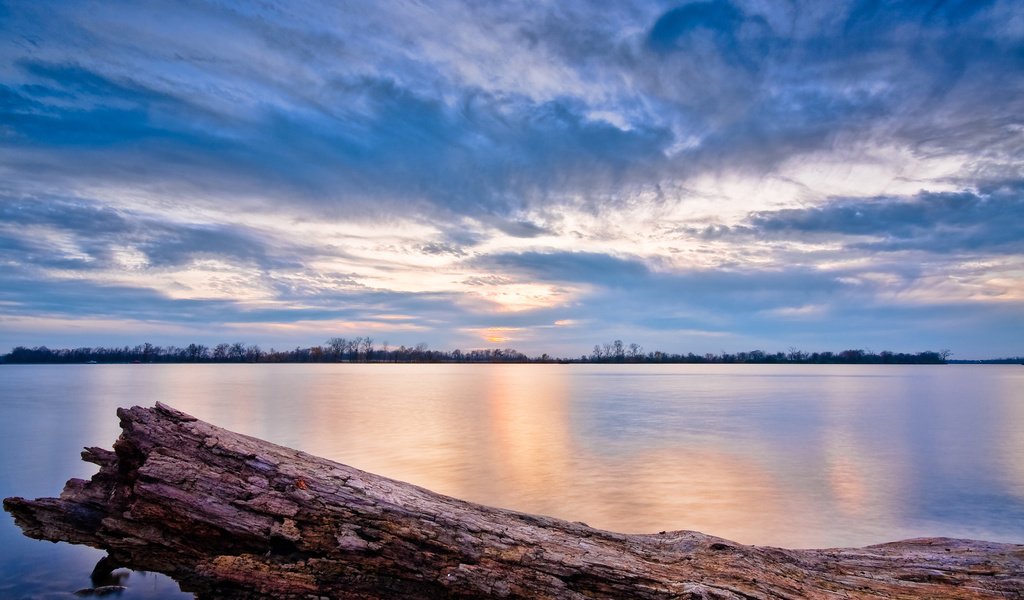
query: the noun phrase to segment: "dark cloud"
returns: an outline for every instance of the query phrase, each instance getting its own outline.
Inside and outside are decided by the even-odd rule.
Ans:
[[[757,69],[769,50],[770,41],[775,37],[766,20],[758,15],[746,15],[729,1],[714,0],[706,2],[694,2],[672,9],[657,19],[648,35],[648,45],[658,53],[692,53],[704,56],[712,54],[722,58],[727,62],[751,70]]]
[[[488,286],[503,285],[513,283],[512,279],[507,276],[492,274],[491,275],[477,276],[470,277],[464,280],[463,283],[475,286]]]
[[[912,197],[884,197],[864,199],[836,199],[818,207],[755,213],[749,220],[749,229],[740,228],[741,232],[796,238],[833,239],[837,236],[853,236],[858,239],[845,242],[853,249],[882,251],[919,250],[943,254],[980,251],[1003,254],[1018,254],[1024,250],[1024,187],[1018,182],[982,192],[937,193],[922,192]],[[721,228],[705,229],[705,236],[714,237],[723,235]]]
[[[291,242],[273,242],[260,233],[245,227],[226,224],[179,224],[116,210],[93,201],[50,197],[0,197],[0,243],[18,253],[8,256],[21,262],[54,267],[84,269],[102,269],[116,266],[114,252],[127,247],[144,255],[149,268],[187,265],[200,258],[214,258],[259,268],[293,268],[299,266],[298,257],[310,251],[305,246]],[[73,246],[66,252],[55,246],[51,235]]]
[[[496,223],[496,227],[502,232],[514,237],[523,238],[531,238],[553,233],[552,231],[546,228],[527,221],[503,221]]]
[[[420,246],[420,251],[426,254],[437,255],[449,255],[458,257],[465,256],[466,252],[457,246],[450,244],[438,242],[432,242]]]
[[[526,252],[522,253],[494,254],[474,259],[471,264],[477,267],[497,270],[501,272],[518,274],[529,279],[550,282],[566,282],[589,283],[615,287],[627,285],[631,282],[644,279],[650,276],[649,269],[640,261],[620,258],[605,254],[577,252]]]
[[[662,50],[675,49],[682,39],[701,30],[705,30],[724,37],[729,42],[734,41],[736,31],[743,23],[744,15],[728,1],[711,1],[709,2],[694,2],[672,9],[661,16],[654,24],[649,34],[649,42]]]

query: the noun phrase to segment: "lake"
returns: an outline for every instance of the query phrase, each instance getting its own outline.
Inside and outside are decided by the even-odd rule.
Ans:
[[[921,536],[949,536],[1024,543],[1024,367],[1017,365],[878,366],[833,365],[669,365],[244,364],[238,365],[136,365],[0,366],[0,496],[57,496],[68,477],[88,478],[97,468],[78,459],[82,446],[110,447],[119,432],[115,408],[163,402],[220,426],[475,502],[560,517],[623,533],[691,529],[745,543],[791,547],[856,546]],[[28,540],[5,514],[0,530],[0,598],[72,598],[70,592],[90,586],[88,575],[103,552],[86,548]],[[156,574],[130,573],[123,598],[187,598],[170,579]]]

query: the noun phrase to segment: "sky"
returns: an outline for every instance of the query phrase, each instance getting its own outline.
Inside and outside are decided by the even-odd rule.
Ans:
[[[279,349],[319,344],[336,335],[443,349],[509,347],[532,354],[577,356],[614,339],[671,352],[951,349],[953,359],[1024,355],[1024,7],[1016,0],[885,1],[721,0],[687,2],[491,1],[52,1],[0,2],[0,352],[18,345],[56,347],[241,341]]]

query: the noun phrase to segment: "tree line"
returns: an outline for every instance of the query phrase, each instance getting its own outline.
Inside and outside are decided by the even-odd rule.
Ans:
[[[342,338],[333,336],[325,344],[308,347],[297,347],[291,350],[262,349],[258,344],[222,343],[211,346],[193,343],[186,346],[160,346],[149,343],[119,347],[83,347],[67,349],[52,349],[44,346],[32,347],[18,346],[0,358],[0,362],[10,364],[141,363],[321,363],[344,362],[530,362],[530,358],[514,349],[486,349],[463,351],[458,349],[451,351],[431,350],[425,342],[410,347],[403,345],[392,347],[387,341],[377,347],[371,337]]]
[[[258,344],[222,343],[211,346],[193,343],[186,346],[160,346],[149,343],[119,347],[82,347],[70,349],[53,349],[43,346],[29,348],[20,345],[0,358],[0,362],[10,364],[139,363],[297,363],[386,362],[415,363],[428,362],[467,363],[589,363],[792,364],[945,364],[952,353],[948,350],[908,353],[884,351],[876,353],[861,349],[851,349],[838,352],[805,352],[792,347],[786,352],[771,353],[760,350],[717,354],[671,353],[659,351],[646,352],[636,343],[625,344],[620,340],[595,345],[591,353],[574,358],[559,358],[544,354],[532,357],[513,349],[431,350],[426,343],[409,346],[392,346],[386,341],[377,346],[371,337],[332,337],[323,344],[286,350],[263,350]]]
[[[850,349],[841,351],[807,352],[792,347],[786,352],[771,353],[761,350],[717,354],[707,353],[700,355],[692,353],[683,354],[658,351],[644,353],[642,347],[634,343],[626,345],[620,339],[609,343],[595,345],[590,355],[580,357],[579,362],[616,363],[685,363],[698,364],[702,363],[793,364],[946,364],[952,352],[948,349],[910,353],[884,351],[876,353],[862,349]]]

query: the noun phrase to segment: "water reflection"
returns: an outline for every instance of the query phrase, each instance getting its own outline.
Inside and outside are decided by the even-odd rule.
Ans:
[[[488,438],[484,446],[485,455],[495,472],[487,488],[479,491],[493,499],[506,498],[516,503],[530,504],[532,512],[551,512],[561,508],[556,498],[563,496],[576,451],[569,423],[568,402],[564,378],[547,365],[527,374],[517,365],[503,365],[488,375],[485,399]]]
[[[76,458],[81,445],[109,446],[117,434],[115,407],[162,401],[213,423],[458,497],[502,507],[584,521],[596,527],[629,532],[693,529],[748,543],[796,547],[861,545],[908,537],[942,535],[1024,542],[1024,372],[1020,367],[705,366],[417,365],[117,365],[85,367],[1,367],[0,490],[3,495],[54,496],[67,478],[93,472]],[[19,555],[44,556],[9,525],[0,526],[0,541],[6,544],[0,593],[24,584]]]
[[[1009,493],[1019,501],[1024,502],[1024,460],[1020,457],[1024,457],[1024,404],[1020,397],[1020,390],[1024,388],[1024,369],[1016,369],[1014,375],[1000,378],[992,383],[997,389],[995,393],[999,407],[997,413],[1000,417],[997,422],[997,449],[996,462],[1000,478],[1004,483]]]

